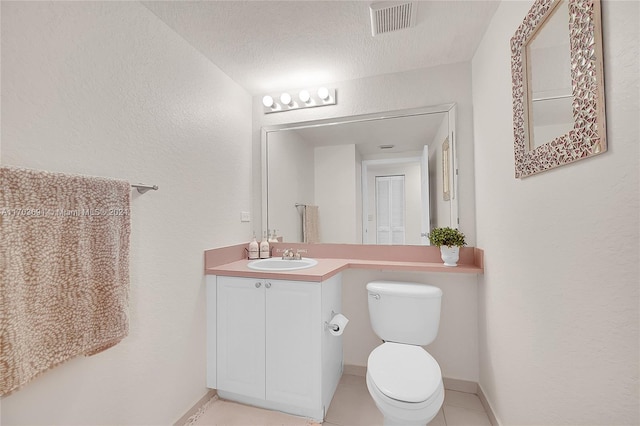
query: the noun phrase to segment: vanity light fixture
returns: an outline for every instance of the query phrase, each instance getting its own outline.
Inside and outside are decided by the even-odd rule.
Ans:
[[[310,102],[311,98],[310,93],[306,90],[301,90],[299,93],[299,98],[304,104],[308,104]]]
[[[328,100],[330,95],[328,89],[325,87],[320,87],[317,92],[319,98],[323,100],[323,101],[327,101]]]
[[[267,95],[265,96],[264,96],[262,100],[264,107],[268,108],[272,108],[274,105],[274,100],[272,96]]]
[[[290,107],[292,106],[292,98],[290,94],[286,92],[285,92],[281,94],[280,99],[281,103],[285,106]]]
[[[262,99],[264,113],[268,113],[323,106],[336,105],[336,89],[332,89],[325,87],[300,90],[295,98],[288,92],[283,92],[280,94],[273,94],[265,95]]]

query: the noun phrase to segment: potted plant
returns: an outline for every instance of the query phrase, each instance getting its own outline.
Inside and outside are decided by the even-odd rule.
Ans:
[[[465,235],[458,230],[448,227],[444,227],[440,228],[434,228],[428,236],[431,244],[432,245],[440,247],[441,257],[445,266],[457,266],[457,262],[459,258],[459,251],[460,247],[466,245],[465,239]]]

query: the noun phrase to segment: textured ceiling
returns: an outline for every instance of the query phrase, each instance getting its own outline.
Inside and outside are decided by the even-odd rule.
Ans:
[[[228,75],[252,94],[259,94],[285,89],[323,84],[470,60],[499,2],[478,0],[451,0],[447,1],[419,1],[415,27],[372,37],[371,32],[368,1],[148,1],[143,4]]]

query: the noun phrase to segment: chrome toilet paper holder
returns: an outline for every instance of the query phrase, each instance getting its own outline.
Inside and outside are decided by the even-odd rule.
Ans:
[[[335,324],[330,324],[329,321],[325,321],[324,323],[325,329],[330,329],[335,332],[339,331],[340,328],[339,325]],[[331,314],[331,319],[333,319],[334,318],[336,314],[332,309]]]
[[[335,332],[339,331],[340,328],[339,325],[335,324],[331,324],[326,321],[325,322],[325,328],[330,329]]]

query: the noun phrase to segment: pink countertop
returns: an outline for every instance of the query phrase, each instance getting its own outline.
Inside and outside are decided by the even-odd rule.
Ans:
[[[279,257],[284,249],[290,248],[294,250],[307,251],[302,253],[303,257],[308,257],[318,260],[318,265],[309,268],[291,271],[259,271],[251,269],[247,266],[250,261],[245,258],[245,244],[208,250],[205,253],[205,274],[231,276],[308,281],[323,281],[348,268],[425,272],[462,273],[483,274],[483,253],[482,249],[465,247],[461,248],[460,257],[457,267],[448,267],[443,265],[438,248],[426,246],[372,246],[337,244],[309,244],[275,243],[273,247],[273,257]]]
[[[244,259],[230,263],[206,269],[206,274],[259,278],[265,278],[304,281],[323,281],[349,267],[348,262],[343,259],[316,259],[319,263],[315,266],[304,269],[289,271],[261,271],[250,269],[247,265],[252,261]]]

